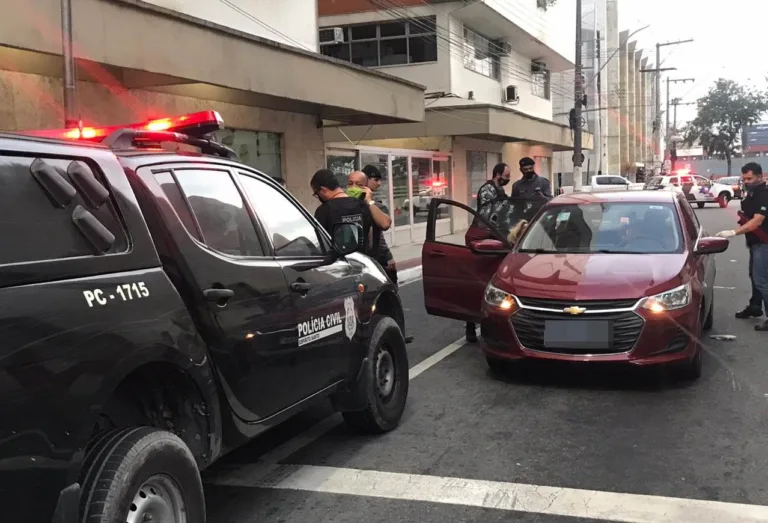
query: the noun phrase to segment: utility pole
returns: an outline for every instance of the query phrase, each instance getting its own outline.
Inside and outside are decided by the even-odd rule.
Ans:
[[[671,102],[670,93],[670,83],[682,83],[693,82],[696,80],[692,78],[678,79],[672,79],[667,76],[667,85],[666,108],[666,124],[665,128],[667,137],[672,133],[676,132],[676,118],[675,120],[675,124],[671,130],[670,128],[670,106]]]
[[[661,118],[660,87],[660,82],[659,80],[661,72],[668,71],[673,71],[677,69],[673,67],[663,68],[658,67],[658,61],[656,67],[652,68],[641,69],[640,73],[654,73],[656,77],[656,82],[654,87],[655,109],[652,131],[653,140],[652,147],[653,160],[655,169],[656,156],[659,154],[659,138]],[[658,59],[658,46],[657,48],[657,61]]]
[[[673,132],[676,133],[677,131],[677,107],[680,105],[696,105],[693,102],[683,103],[680,98],[675,98],[670,102],[674,109]],[[677,152],[677,142],[673,140],[669,140],[670,148],[670,171],[674,171],[676,166]]]
[[[582,150],[582,107],[583,85],[582,70],[583,66],[582,61],[582,0],[576,0],[576,33],[575,56],[574,115],[574,127],[573,182],[574,192],[579,192],[582,188],[582,169],[584,158]]]
[[[654,140],[653,145],[655,156],[660,156],[660,152],[662,151],[660,139],[661,121],[661,66],[661,48],[663,47],[692,42],[694,39],[688,39],[686,40],[681,40],[656,44],[656,98],[655,102],[656,108],[656,117],[653,138]],[[654,157],[654,163],[657,161]]]
[[[61,0],[61,17],[62,39],[62,47],[64,68],[63,87],[63,93],[65,125],[66,128],[75,128],[79,127],[78,121],[76,117],[76,94],[75,71],[75,63],[73,53],[72,7],[71,6],[71,0]]]

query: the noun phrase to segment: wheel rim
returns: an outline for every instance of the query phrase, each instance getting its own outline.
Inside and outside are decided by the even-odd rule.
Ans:
[[[380,398],[385,401],[391,398],[394,392],[396,379],[396,374],[395,370],[394,359],[387,347],[381,347],[378,352],[376,358],[376,364],[375,371],[377,392]]]
[[[126,523],[187,523],[183,494],[174,480],[164,475],[154,475],[145,481],[137,491],[129,508]]]

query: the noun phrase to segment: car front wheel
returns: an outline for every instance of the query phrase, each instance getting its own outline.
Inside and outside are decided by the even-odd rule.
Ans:
[[[719,195],[718,200],[719,205],[722,209],[723,208],[727,207],[731,199],[730,193],[724,192]]]
[[[383,433],[394,429],[398,424],[404,411],[409,388],[409,367],[405,340],[399,326],[391,317],[377,316],[372,321],[371,330],[372,334],[368,344],[367,355],[363,372],[364,386],[360,390],[360,394],[365,395],[361,402],[367,406],[363,410],[343,412],[343,416],[348,426],[357,431],[367,433]]]
[[[183,441],[172,433],[150,427],[134,427],[111,431],[103,434],[90,445],[83,468],[80,512],[84,523],[144,523],[150,521],[168,523],[205,523],[206,519],[203,489],[198,468],[192,453]]]

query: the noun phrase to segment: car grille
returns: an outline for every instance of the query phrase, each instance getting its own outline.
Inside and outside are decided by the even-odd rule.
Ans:
[[[541,308],[560,310],[573,306],[579,306],[591,310],[595,309],[600,310],[606,310],[625,309],[632,308],[638,301],[638,299],[618,300],[590,300],[586,301],[572,300],[557,300],[521,297],[517,298],[523,306]]]
[[[644,325],[644,320],[633,312],[589,314],[589,319],[613,321],[613,339],[612,348],[604,350],[584,349],[550,349],[544,347],[544,329],[546,320],[571,320],[575,321],[584,320],[584,315],[580,318],[573,318],[561,313],[537,311],[526,309],[522,309],[509,318],[520,342],[525,348],[542,352],[565,354],[611,354],[631,351],[639,336]]]

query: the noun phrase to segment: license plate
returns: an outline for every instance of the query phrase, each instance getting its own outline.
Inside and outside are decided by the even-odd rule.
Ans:
[[[612,349],[613,322],[604,320],[580,320],[549,320],[545,322],[544,337],[544,346],[548,349],[564,349],[601,350]]]

